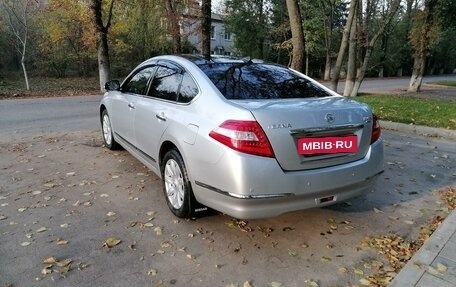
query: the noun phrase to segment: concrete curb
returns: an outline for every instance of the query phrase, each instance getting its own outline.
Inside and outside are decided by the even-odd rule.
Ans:
[[[433,266],[434,270],[437,268],[435,266],[439,260],[443,260],[450,254],[447,254],[442,251],[447,244],[448,243],[454,245],[455,242],[456,210],[453,210],[439,227],[402,269],[391,283],[390,287],[419,286],[453,286],[446,280],[450,279],[454,280],[455,276],[451,274],[450,269],[454,269],[454,267],[449,265],[447,274],[435,274],[428,271],[430,266]],[[445,278],[448,276],[452,278]]]
[[[456,140],[456,130],[451,130],[440,128],[436,128],[425,126],[416,125],[410,124],[406,124],[388,121],[380,121],[380,124],[383,129],[392,130],[403,132],[412,133],[432,137],[441,137],[447,139],[451,139]]]
[[[421,84],[427,87],[433,88],[448,89],[456,89],[456,87],[452,86],[440,85],[438,84],[426,83]]]

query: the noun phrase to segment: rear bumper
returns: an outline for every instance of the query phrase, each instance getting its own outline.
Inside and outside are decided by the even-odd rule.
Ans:
[[[197,180],[193,181],[192,185],[195,196],[198,201],[212,208],[237,218],[246,219],[273,217],[288,212],[309,208],[331,205],[365,193],[371,191],[376,181],[376,176],[383,171],[383,143],[381,139],[372,145],[364,158],[347,164],[311,170],[302,171],[284,172],[274,159],[245,155],[233,151],[222,157],[220,161],[193,174]]]

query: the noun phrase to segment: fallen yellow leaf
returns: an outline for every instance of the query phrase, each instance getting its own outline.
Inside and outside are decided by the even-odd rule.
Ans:
[[[56,262],[57,266],[62,267],[66,267],[72,263],[72,260],[69,258],[65,259],[66,260]]]
[[[50,266],[47,266],[41,270],[41,273],[45,275],[48,274],[52,273],[52,269],[53,265],[48,265]]]
[[[437,263],[437,270],[440,272],[446,272],[447,270],[447,266],[446,266],[441,263]]]
[[[69,243],[69,241],[67,240],[60,239],[55,243],[58,245],[65,245]]]
[[[153,230],[155,231],[157,236],[161,236],[162,234],[162,228],[161,227],[157,227]]]
[[[54,264],[58,261],[57,260],[54,256],[47,258],[42,261],[43,264]]]
[[[103,247],[106,247],[110,248],[115,246],[119,244],[120,242],[121,244],[121,240],[113,238],[109,238],[103,243]]]
[[[158,279],[160,280],[155,280],[154,283],[155,286],[160,286],[164,284],[163,280],[162,280]]]
[[[364,275],[364,274],[363,270],[359,269],[355,269],[354,272],[356,274],[360,275]]]

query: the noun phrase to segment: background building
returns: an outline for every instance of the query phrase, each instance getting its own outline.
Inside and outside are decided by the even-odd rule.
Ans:
[[[212,13],[211,18],[211,41],[210,45],[211,49],[211,54],[218,55],[234,55],[233,39],[234,35],[226,29],[223,19],[223,15]],[[181,22],[181,33],[186,51],[197,54],[201,53],[202,48],[201,37],[201,21],[198,13],[193,13],[193,10],[189,10],[184,15]]]

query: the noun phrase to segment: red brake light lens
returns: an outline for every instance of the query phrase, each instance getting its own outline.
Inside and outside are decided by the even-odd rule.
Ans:
[[[265,133],[257,121],[247,121],[227,120],[221,124],[221,125],[210,132],[209,136],[232,149],[245,153],[268,157],[274,157],[273,150]]]
[[[373,123],[371,139],[371,144],[378,140],[380,138],[381,134],[381,130],[378,118],[376,115],[373,115]]]

